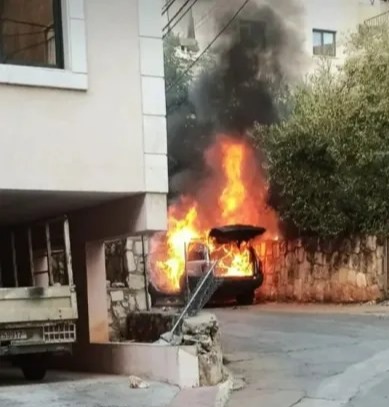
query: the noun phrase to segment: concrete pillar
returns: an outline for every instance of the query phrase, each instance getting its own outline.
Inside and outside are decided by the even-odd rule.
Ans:
[[[159,194],[145,194],[137,196],[128,197],[109,202],[93,207],[74,212],[69,216],[74,280],[76,287],[78,307],[77,342],[75,346],[80,352],[81,358],[84,350],[90,343],[102,343],[109,342],[109,325],[107,303],[104,240],[119,238],[140,233],[158,231],[164,228],[166,221],[166,207],[161,203],[166,203],[166,199],[161,200]]]
[[[95,342],[96,343],[109,342],[108,315],[106,297],[106,280],[104,242],[89,242],[85,243],[77,239],[77,235],[74,233],[72,243],[72,259],[77,296],[78,309],[77,342],[82,346]]]
[[[105,258],[104,242],[86,242],[86,262],[87,284],[88,319],[89,325],[89,339],[90,343],[103,343],[109,341],[108,316],[107,303]]]

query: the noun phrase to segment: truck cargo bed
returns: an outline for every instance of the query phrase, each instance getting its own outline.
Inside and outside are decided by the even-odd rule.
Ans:
[[[0,288],[0,326],[6,324],[29,322],[48,321],[73,320],[77,319],[77,306],[75,288],[68,286],[51,286],[49,287],[29,287],[7,288]]]

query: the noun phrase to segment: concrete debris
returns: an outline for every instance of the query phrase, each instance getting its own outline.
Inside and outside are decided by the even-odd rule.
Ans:
[[[187,318],[183,321],[182,330],[183,334],[194,335],[211,335],[216,333],[219,328],[217,320],[214,314],[207,313],[202,313],[194,317]]]
[[[203,386],[212,386],[216,385],[222,381],[223,377],[222,369],[223,365],[222,351],[221,349],[219,327],[216,317],[212,314],[204,312],[194,317],[187,318],[183,321],[182,330],[183,335],[182,342],[185,345],[196,345],[199,362],[200,384]]]
[[[177,346],[181,345],[183,340],[182,336],[178,335],[173,335],[170,331],[161,335],[161,337],[154,343],[160,344],[164,344],[173,346]]]
[[[245,388],[246,387],[246,383],[244,377],[242,376],[233,376],[233,380],[232,391],[239,391]]]
[[[140,378],[136,376],[129,376],[129,387],[133,389],[145,389],[149,388],[150,384],[146,382]]]

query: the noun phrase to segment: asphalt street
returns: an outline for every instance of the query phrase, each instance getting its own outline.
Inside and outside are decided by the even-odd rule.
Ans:
[[[242,390],[233,392],[228,407],[256,407],[260,406],[283,407],[365,407],[369,406],[382,407],[389,405],[389,316],[388,307],[355,306],[351,307],[284,304],[286,305],[259,305],[253,307],[220,309],[214,310],[221,324],[223,345],[229,369],[238,377],[244,378],[246,385]]]

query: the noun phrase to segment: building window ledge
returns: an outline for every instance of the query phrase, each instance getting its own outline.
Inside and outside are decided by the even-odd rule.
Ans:
[[[64,69],[47,67],[41,67],[26,65],[0,64],[0,83],[14,85],[54,88],[87,91],[88,84],[87,49],[85,15],[85,0],[60,0],[61,4]]]
[[[0,83],[29,86],[45,87],[65,89],[84,90],[88,90],[88,75],[85,73],[78,73],[67,70],[52,68],[37,67],[13,65],[6,65],[0,64]]]

